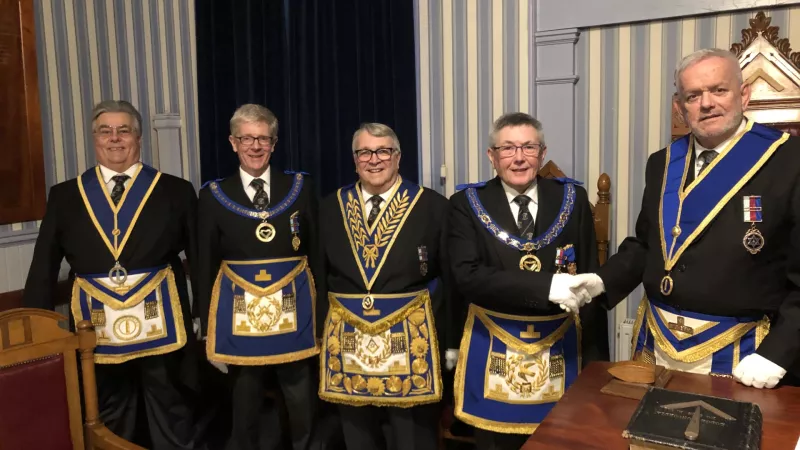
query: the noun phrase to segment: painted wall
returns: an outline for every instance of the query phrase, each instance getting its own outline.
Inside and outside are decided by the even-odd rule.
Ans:
[[[144,162],[191,180],[199,187],[199,162],[197,136],[194,4],[193,0],[35,0],[37,61],[42,118],[46,179],[48,187],[76,176],[95,164],[89,115],[94,104],[104,99],[124,99],[136,106],[143,115],[143,137],[142,158]],[[38,225],[35,221],[10,225],[0,225],[0,293],[22,288],[29,268]],[[157,137],[154,119],[171,118],[162,122]]]
[[[576,166],[575,177],[585,180],[596,180],[601,173],[608,173],[612,180],[612,212],[611,247],[615,248],[625,237],[634,232],[636,219],[640,210],[647,157],[667,144],[670,138],[671,116],[670,97],[674,91],[673,72],[678,61],[684,56],[698,49],[710,47],[729,48],[732,43],[741,42],[741,30],[749,27],[748,19],[756,12],[733,13],[584,30],[577,44],[576,55],[579,79],[576,85],[575,130]],[[787,8],[766,10],[782,37],[789,37],[791,42],[800,47],[800,5]],[[632,317],[643,291],[640,287],[628,298],[627,316]]]
[[[529,112],[535,107],[534,71],[535,50],[533,44],[534,0],[414,0],[417,14],[418,88],[421,183],[447,195],[453,194],[456,184],[491,178],[493,171],[486,155],[489,129],[493,120],[504,112],[513,110]],[[440,179],[445,174],[445,183]]]

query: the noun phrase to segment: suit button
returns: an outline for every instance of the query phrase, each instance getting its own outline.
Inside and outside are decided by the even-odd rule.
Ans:
[[[684,264],[679,264],[678,269],[679,272],[684,272],[686,269],[686,265]]]

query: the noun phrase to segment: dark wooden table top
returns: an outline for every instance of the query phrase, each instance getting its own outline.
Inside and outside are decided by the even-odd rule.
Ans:
[[[521,450],[560,449],[628,449],[628,441],[621,436],[639,401],[603,394],[599,391],[612,377],[606,370],[612,363],[596,362],[588,365],[526,443]],[[794,450],[800,436],[800,388],[784,386],[774,389],[757,389],[745,386],[732,379],[699,375],[675,371],[666,388],[671,390],[697,393],[759,404],[763,415],[763,431],[761,448],[765,450]]]

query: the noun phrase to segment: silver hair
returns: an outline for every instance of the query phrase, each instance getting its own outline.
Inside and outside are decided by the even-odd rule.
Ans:
[[[545,138],[542,123],[531,115],[521,112],[514,112],[501,115],[493,124],[490,133],[490,140],[493,146],[495,143],[495,137],[498,132],[507,127],[530,126],[536,129],[539,139],[539,144],[545,147]]]
[[[246,123],[266,123],[269,127],[272,137],[276,137],[278,133],[278,120],[274,113],[267,108],[257,104],[245,104],[236,109],[230,121],[230,131],[231,135],[236,135],[241,124]]]
[[[401,152],[401,149],[398,137],[391,127],[380,123],[364,123],[354,132],[352,143],[352,149],[353,151],[357,150],[356,146],[358,137],[362,132],[366,132],[374,137],[390,137],[393,142],[393,146],[397,152]]]
[[[716,48],[703,49],[698,50],[684,57],[677,65],[674,74],[674,81],[678,95],[682,94],[682,87],[680,83],[680,77],[685,70],[695,64],[707,59],[716,57],[726,60],[735,68],[734,72],[740,85],[743,84],[743,77],[737,56],[728,50]]]
[[[140,137],[143,129],[141,128],[142,118],[138,110],[130,103],[124,100],[105,100],[95,105],[91,114],[92,120],[92,128],[94,128],[95,122],[99,116],[105,113],[127,113],[134,119],[134,129]]]

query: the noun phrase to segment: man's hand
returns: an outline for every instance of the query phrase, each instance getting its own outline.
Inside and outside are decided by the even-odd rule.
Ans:
[[[593,273],[589,273],[587,274],[583,274],[575,275],[576,283],[579,283],[579,286],[586,289],[591,297],[592,298],[596,297],[600,295],[605,292],[605,287],[603,282],[601,278],[597,275]]]
[[[457,363],[459,353],[457,349],[447,349],[445,354],[446,364],[446,369],[449,371],[454,369]]]
[[[745,385],[757,388],[774,388],[786,373],[786,370],[769,360],[756,353],[747,356],[734,368],[733,375],[738,381]]]
[[[218,370],[224,374],[228,374],[228,368],[226,364],[210,360],[207,361]]]
[[[591,300],[591,296],[580,280],[577,280],[575,276],[567,274],[554,274],[552,281],[548,300],[560,305],[561,309],[570,313],[577,313],[581,306]]]

